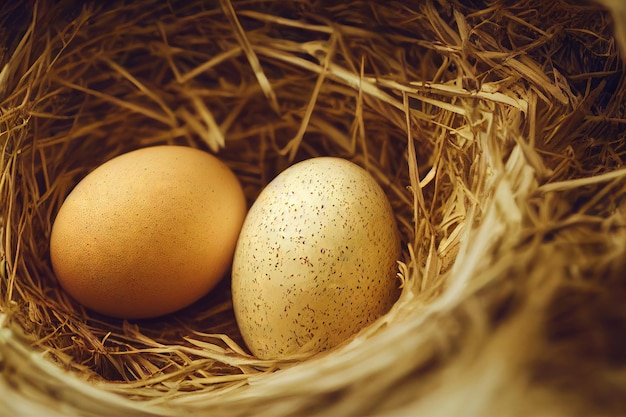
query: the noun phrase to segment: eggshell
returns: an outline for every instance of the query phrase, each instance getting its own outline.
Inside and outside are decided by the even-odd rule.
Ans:
[[[398,296],[397,261],[400,255],[400,240],[393,211],[382,189],[368,172],[352,162],[335,157],[318,157],[295,164],[281,173],[264,189],[247,214],[235,251],[232,273],[232,293],[235,316],[245,342],[254,355],[263,359],[279,358],[298,353],[315,353],[337,345],[387,312]]]
[[[101,165],[79,182],[63,203],[53,224],[50,241],[50,253],[53,269],[60,284],[71,296],[88,308],[106,315],[123,318],[147,318],[167,314],[193,303],[213,288],[229,269],[236,242],[246,211],[246,201],[238,179],[228,167],[211,154],[190,147],[174,146],[156,146],[141,149],[121,155]]]

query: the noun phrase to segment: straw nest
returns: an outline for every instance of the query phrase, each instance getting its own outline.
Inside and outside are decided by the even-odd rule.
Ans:
[[[419,2],[203,1],[71,2],[5,2],[0,13],[0,138],[0,227],[0,415],[95,416],[199,416],[428,415],[433,416],[626,415],[626,185],[626,85],[618,41],[625,33],[618,0],[612,13],[594,3],[529,0],[493,2],[443,0]],[[315,356],[264,362],[249,355],[239,336],[231,309],[228,280],[197,304],[164,319],[132,322],[113,320],[85,311],[59,290],[48,261],[50,225],[65,196],[81,177],[108,158],[135,148],[163,143],[195,146],[218,154],[239,175],[250,203],[269,180],[294,161],[320,155],[342,156],[366,167],[383,186],[395,210],[405,249],[397,266],[403,294],[389,313],[340,347]]]

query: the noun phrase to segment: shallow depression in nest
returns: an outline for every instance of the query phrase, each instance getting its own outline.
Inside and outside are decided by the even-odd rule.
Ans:
[[[30,208],[30,217],[21,241],[27,246],[16,265],[18,279],[11,290],[22,294],[14,318],[37,340],[37,347],[48,350],[50,357],[75,371],[113,381],[167,381],[167,375],[194,390],[203,376],[250,375],[280,366],[273,362],[264,363],[246,355],[232,312],[228,279],[197,303],[177,313],[159,319],[127,322],[107,318],[82,309],[60,289],[50,268],[47,243],[53,218],[65,196],[82,177],[106,160],[135,148],[166,143],[197,147],[217,154],[240,178],[250,204],[264,185],[291,163],[313,156],[330,155],[346,157],[369,169],[385,189],[397,213],[405,247],[413,238],[412,212],[402,119],[388,121],[384,112],[395,110],[381,99],[365,97],[347,81],[359,81],[359,65],[370,75],[379,64],[392,64],[363,54],[340,49],[337,36],[327,33],[329,26],[291,27],[304,24],[293,21],[288,24],[271,21],[273,15],[244,10],[240,17],[247,38],[254,42],[263,72],[254,67],[242,41],[219,9],[202,11],[179,5],[173,11],[163,6],[150,11],[129,7],[127,18],[115,31],[102,31],[122,10],[99,8],[74,11],[68,24],[63,17],[70,10],[54,10],[51,45],[35,44],[38,53],[55,59],[34,83],[42,91],[32,107],[30,123],[37,128],[10,144],[7,150],[24,176],[24,187],[17,187],[16,203]],[[344,42],[377,46],[377,39],[361,39],[347,26]],[[339,61],[349,70],[338,79],[328,67]],[[50,36],[40,32],[46,18],[40,10],[33,36]],[[260,78],[270,83],[264,92]],[[422,152],[433,147],[425,141]]]
[[[220,395],[267,378],[269,387],[278,382],[274,370],[315,362],[319,369],[336,369],[332,382],[319,378],[310,390],[341,397],[341,388],[366,370],[357,364],[373,356],[372,372],[389,371],[381,383],[389,386],[409,368],[391,366],[399,357],[376,351],[381,339],[400,340],[404,325],[423,334],[418,347],[397,346],[415,355],[407,360],[421,372],[442,360],[432,349],[455,353],[472,320],[466,317],[438,317],[428,308],[443,298],[451,310],[466,294],[486,286],[485,315],[506,316],[512,286],[488,285],[520,270],[510,259],[515,250],[531,265],[533,234],[558,239],[541,220],[560,222],[571,207],[544,194],[569,188],[558,181],[598,174],[615,175],[615,183],[590,182],[591,194],[610,197],[621,177],[610,172],[624,165],[624,70],[609,37],[590,36],[588,14],[594,12],[593,30],[607,33],[606,13],[565,4],[545,5],[529,2],[489,8],[444,2],[415,5],[354,2],[342,5],[307,2],[221,2],[213,8],[201,2],[142,2],[135,5],[59,6],[42,2],[7,9],[4,18],[23,22],[23,31],[12,38],[12,65],[3,75],[4,171],[2,187],[6,271],[0,284],[2,309],[13,324],[26,331],[30,345],[46,353],[46,358],[104,389],[155,402],[199,392]],[[55,212],[76,182],[101,163],[125,151],[158,144],[188,145],[215,153],[232,168],[242,182],[249,204],[269,181],[293,162],[320,155],[344,156],[369,170],[382,186],[392,204],[402,237],[403,252],[399,269],[403,284],[402,295],[390,313],[347,345],[316,358],[296,357],[280,361],[260,361],[246,352],[233,317],[228,279],[197,303],[165,318],[131,322],[108,319],[83,310],[60,290],[50,268],[47,243]],[[549,18],[562,19],[566,10],[571,31],[552,31]],[[593,214],[604,215],[619,203],[587,207]],[[537,190],[541,182],[557,182],[550,191]],[[479,229],[471,244],[463,240],[475,229]],[[301,381],[314,371],[304,366]]]

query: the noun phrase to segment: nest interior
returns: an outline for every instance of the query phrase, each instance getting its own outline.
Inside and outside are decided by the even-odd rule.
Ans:
[[[0,6],[0,57],[0,222],[0,387],[7,393],[3,410],[64,415],[200,415],[400,415],[407,412],[434,415],[508,415],[540,407],[557,415],[625,413],[626,377],[626,281],[626,87],[623,57],[613,34],[620,22],[595,3],[522,1],[331,2],[317,1],[156,1],[95,3],[38,1]],[[59,289],[49,264],[48,239],[56,211],[77,181],[101,163],[125,151],[158,144],[183,144],[215,153],[237,173],[250,203],[272,178],[295,161],[322,155],[340,156],[364,166],[382,185],[394,208],[404,248],[398,271],[403,293],[390,312],[342,346],[315,356],[296,356],[277,361],[258,360],[246,351],[232,314],[228,279],[203,299],[183,311],[156,320],[122,321],[99,316],[80,307]]]

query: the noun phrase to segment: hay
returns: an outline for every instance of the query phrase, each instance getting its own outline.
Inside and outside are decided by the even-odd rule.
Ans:
[[[626,85],[622,58],[612,30],[623,34],[623,24],[597,5],[561,1],[471,2],[325,2],[222,1],[218,2],[148,1],[92,5],[69,1],[3,5],[0,11],[2,51],[0,57],[1,217],[0,314],[0,415],[99,416],[196,415],[200,416],[423,415],[613,415],[626,413],[625,331],[626,215]],[[394,208],[405,248],[398,265],[403,291],[392,311],[344,345],[316,356],[262,362],[248,354],[237,330],[230,304],[228,281],[195,305],[164,319],[134,322],[113,320],[84,310],[59,290],[50,267],[47,247],[51,223],[64,197],[81,177],[110,157],[135,148],[164,143],[189,145],[217,153],[240,177],[249,201],[279,172],[294,161],[318,155],[339,155],[365,166],[385,188]]]

